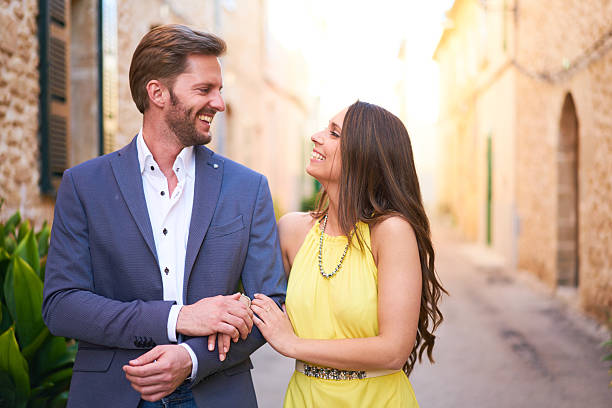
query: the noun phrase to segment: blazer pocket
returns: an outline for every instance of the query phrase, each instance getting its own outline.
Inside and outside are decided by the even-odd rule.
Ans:
[[[231,234],[238,231],[242,230],[244,227],[243,218],[241,214],[227,223],[220,225],[211,225],[207,233],[207,238],[215,238]]]
[[[108,370],[115,354],[115,350],[113,350],[80,349],[77,353],[73,368],[73,371],[92,372],[104,372]]]

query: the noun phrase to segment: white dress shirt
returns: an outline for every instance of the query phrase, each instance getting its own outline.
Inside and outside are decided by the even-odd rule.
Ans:
[[[163,300],[177,302],[171,308],[167,324],[168,338],[170,342],[177,342],[176,325],[179,312],[183,304],[183,292],[185,260],[194,195],[195,175],[194,147],[185,147],[175,159],[173,169],[179,182],[170,196],[168,181],[156,162],[145,141],[141,129],[137,138],[137,149],[146,203],[153,233],[163,287]],[[189,345],[182,343],[189,353],[193,364],[191,376],[194,379],[197,372],[197,358]]]

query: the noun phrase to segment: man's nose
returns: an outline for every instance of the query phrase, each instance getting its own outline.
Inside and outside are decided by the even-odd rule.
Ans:
[[[224,101],[220,92],[217,92],[213,99],[212,99],[209,106],[219,112],[223,112],[225,109],[225,105]]]

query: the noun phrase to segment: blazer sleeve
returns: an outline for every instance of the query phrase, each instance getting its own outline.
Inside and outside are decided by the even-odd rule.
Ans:
[[[275,300],[279,305],[285,302],[286,288],[287,284],[282,261],[272,200],[267,181],[264,176],[260,176],[259,188],[251,219],[249,242],[245,261],[241,275],[243,285],[247,295],[252,298],[255,293],[265,294]],[[198,358],[198,372],[193,382],[197,383],[207,376],[234,366],[247,360],[250,354],[266,342],[257,328],[253,325],[253,329],[248,338],[231,344],[229,352],[223,362],[219,361],[218,351],[210,352],[207,348],[208,337],[199,337],[186,340]]]
[[[67,170],[64,174],[57,196],[54,219],[46,267],[42,312],[45,323],[54,335],[72,338],[104,346],[131,349],[149,348],[156,345],[169,343],[167,332],[167,323],[169,312],[173,302],[165,301],[146,301],[136,300],[129,302],[123,302],[107,298],[96,294],[93,282],[91,257],[89,252],[88,219],[75,185],[71,171]]]

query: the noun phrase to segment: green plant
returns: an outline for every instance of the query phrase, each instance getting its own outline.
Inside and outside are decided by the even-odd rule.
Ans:
[[[604,348],[612,351],[612,330],[611,332],[611,336],[610,340],[606,341],[607,342],[602,343],[602,347],[604,347]],[[609,352],[611,353],[603,357],[602,361],[612,361],[612,352]],[[611,374],[612,376],[612,365],[609,370],[609,374]],[[612,387],[612,381],[610,381],[609,386]],[[612,327],[612,318],[610,321]]]
[[[302,198],[300,206],[300,211],[306,212],[314,210],[317,203],[317,201],[321,187],[321,184],[317,180],[313,180],[314,188],[312,193],[308,196]]]
[[[37,408],[42,407],[64,407],[66,403],[76,349],[75,341],[51,335],[44,323],[41,315],[43,285],[50,230],[46,222],[39,231],[35,232],[28,220],[22,220],[18,211],[4,223],[0,224],[0,406]]]

